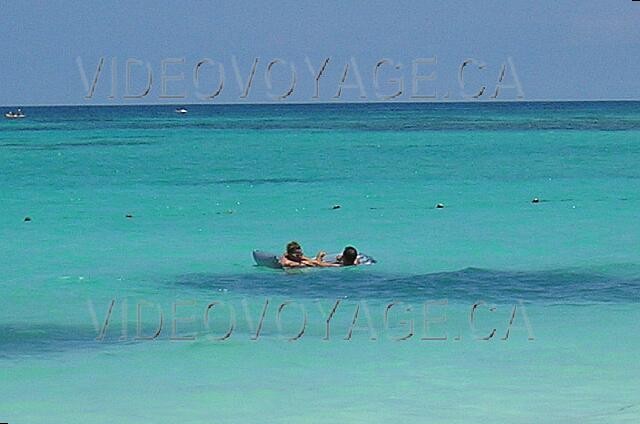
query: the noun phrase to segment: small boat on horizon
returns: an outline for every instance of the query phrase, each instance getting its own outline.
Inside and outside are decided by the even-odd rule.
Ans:
[[[179,114],[186,114],[188,113],[187,109],[183,108],[178,108],[174,111]]]
[[[5,114],[5,118],[8,119],[19,119],[27,117],[25,116],[27,115],[23,113],[21,109],[17,109],[17,111],[16,112],[10,111],[6,113]]]

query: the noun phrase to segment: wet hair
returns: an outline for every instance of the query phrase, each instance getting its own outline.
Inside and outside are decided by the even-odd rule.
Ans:
[[[292,241],[288,243],[286,247],[286,251],[288,255],[292,255],[296,253],[299,250],[301,250],[301,247],[299,243],[295,241]]]
[[[342,254],[342,258],[341,261],[343,266],[347,266],[354,265],[357,258],[358,253],[356,249],[355,248],[351,246],[347,246],[344,250]]]

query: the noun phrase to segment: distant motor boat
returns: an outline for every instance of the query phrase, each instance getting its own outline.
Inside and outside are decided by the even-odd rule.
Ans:
[[[176,113],[181,114],[186,114],[188,113],[187,109],[183,108],[179,108],[175,110]]]
[[[19,109],[15,112],[12,111],[5,113],[5,118],[8,119],[19,119],[24,118],[27,116],[20,110],[22,109]]]

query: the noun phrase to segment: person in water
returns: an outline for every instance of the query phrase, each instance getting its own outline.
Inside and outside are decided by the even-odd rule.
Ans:
[[[351,246],[347,246],[344,250],[342,254],[337,256],[337,263],[323,261],[326,254],[324,251],[320,251],[314,259],[305,256],[299,243],[293,241],[287,244],[285,253],[280,260],[281,265],[286,268],[301,267],[329,267],[352,266],[359,264],[357,250]]]
[[[303,251],[299,243],[295,241],[292,241],[287,244],[285,253],[280,260],[281,265],[286,268],[309,267],[315,267],[332,266],[334,265],[322,261],[322,259],[325,255],[325,252],[319,252],[315,259],[304,256]]]
[[[359,264],[358,253],[356,249],[352,246],[348,246],[344,249],[342,254],[337,256],[338,264],[341,266],[354,266]]]

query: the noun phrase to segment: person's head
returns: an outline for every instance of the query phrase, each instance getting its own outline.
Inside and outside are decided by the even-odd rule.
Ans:
[[[295,241],[292,241],[287,244],[286,249],[287,256],[290,258],[300,258],[303,256],[303,252],[301,247],[299,243]]]
[[[357,258],[358,253],[356,249],[355,248],[351,246],[347,246],[344,250],[342,254],[342,258],[341,261],[342,265],[347,266],[354,265]]]

